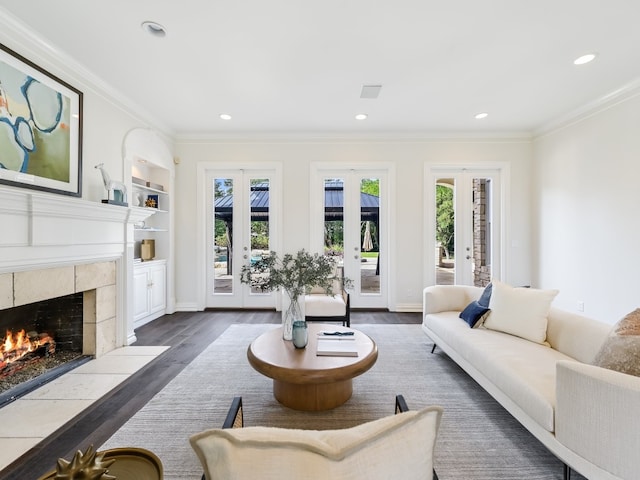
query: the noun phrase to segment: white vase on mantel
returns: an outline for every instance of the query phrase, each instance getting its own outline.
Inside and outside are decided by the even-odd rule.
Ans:
[[[286,340],[292,340],[293,336],[293,322],[298,320],[303,321],[305,317],[304,312],[304,295],[298,296],[292,299],[286,290],[282,290],[282,317],[283,339]]]

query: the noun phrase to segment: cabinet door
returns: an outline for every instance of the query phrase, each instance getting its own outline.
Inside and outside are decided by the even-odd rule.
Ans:
[[[138,320],[149,314],[148,283],[148,269],[144,268],[134,268],[133,277],[133,294],[134,300],[133,305],[134,309],[133,311],[134,321]]]
[[[154,313],[165,309],[166,305],[166,269],[164,265],[152,267],[149,271],[149,313]]]

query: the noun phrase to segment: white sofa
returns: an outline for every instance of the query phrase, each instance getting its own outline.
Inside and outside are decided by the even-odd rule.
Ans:
[[[558,458],[567,465],[591,480],[612,479],[636,480],[640,478],[640,378],[590,365],[611,329],[609,325],[552,307],[548,316],[546,346],[515,336],[481,327],[472,328],[458,316],[471,301],[478,300],[483,291],[479,286],[430,286],[423,290],[423,329],[436,345],[458,364]],[[565,479],[571,471],[565,468]]]

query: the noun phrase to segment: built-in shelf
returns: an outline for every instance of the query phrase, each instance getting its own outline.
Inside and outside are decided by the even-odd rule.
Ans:
[[[168,213],[168,210],[161,209],[152,207],[144,207],[134,206],[130,208],[140,209],[152,213],[150,214],[161,213]]]
[[[158,228],[152,227],[137,227],[139,228],[134,228],[134,231],[139,232],[145,231],[148,232],[166,232],[169,230],[167,229]]]
[[[133,209],[141,214],[149,215],[143,222],[134,223],[134,260],[141,257],[141,244],[143,240],[153,240],[155,244],[155,259],[168,259],[170,254],[170,235],[168,234],[171,230],[170,208],[171,202],[170,194],[171,186],[171,176],[169,170],[150,161],[145,162],[135,162],[132,166],[132,201]],[[145,202],[151,197],[155,200],[155,207],[146,206]],[[153,187],[161,186],[161,189]]]
[[[133,189],[138,189],[136,190],[144,191],[161,194],[168,195],[168,192],[164,190],[161,190],[150,187],[134,183],[132,185]]]

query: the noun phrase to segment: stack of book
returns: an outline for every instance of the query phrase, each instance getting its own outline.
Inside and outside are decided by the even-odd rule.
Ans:
[[[357,357],[358,355],[357,347],[353,333],[354,332],[319,332],[318,336],[316,356],[346,356]]]

